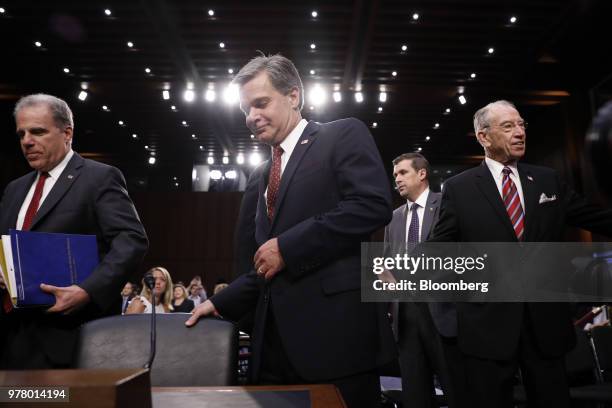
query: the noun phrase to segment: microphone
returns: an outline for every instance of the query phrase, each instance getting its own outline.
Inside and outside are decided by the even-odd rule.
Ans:
[[[148,361],[143,367],[147,369],[151,369],[155,357],[156,351],[156,295],[154,290],[155,284],[155,279],[152,272],[148,271],[144,276],[143,281],[146,286],[150,291],[152,304],[151,317],[150,342],[150,352]]]

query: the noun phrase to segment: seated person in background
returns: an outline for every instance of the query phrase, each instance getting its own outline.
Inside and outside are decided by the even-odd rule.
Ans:
[[[200,285],[196,283],[195,284],[191,284],[188,289],[189,294],[188,299],[192,301],[194,303],[194,307],[199,305],[199,304],[203,302],[202,298],[201,298],[200,294],[203,289],[201,285]]]
[[[136,296],[135,285],[132,283],[128,281],[124,286],[121,292],[122,300],[122,305],[121,309],[122,315],[126,310],[130,301]]]
[[[228,283],[219,283],[214,286],[213,294],[215,295],[222,290],[229,286]]]
[[[170,313],[173,309],[171,302],[172,302],[172,290],[173,286],[171,277],[168,271],[162,267],[155,267],[147,271],[152,273],[155,280],[154,292],[156,299],[156,313]],[[152,299],[151,292],[145,284],[143,279],[142,284],[143,288],[140,296],[135,297],[130,303],[125,313],[125,314],[152,313]]]
[[[189,286],[187,287],[188,291],[191,295],[193,295],[192,288],[194,285],[199,287],[200,289],[198,293],[197,294],[200,298],[200,299],[199,303],[195,303],[196,305],[205,301],[208,297],[207,298],[207,293],[204,287],[202,279],[199,275],[195,275],[192,279]]]
[[[187,294],[186,289],[182,284],[174,284],[172,305],[173,309],[172,312],[177,313],[189,313],[193,310],[194,306],[194,302],[187,298]]]

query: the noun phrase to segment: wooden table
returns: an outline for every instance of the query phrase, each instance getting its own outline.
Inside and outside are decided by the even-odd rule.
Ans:
[[[260,408],[264,407],[277,408],[305,407],[320,408],[347,408],[339,391],[335,386],[326,384],[319,384],[315,385],[265,386],[221,387],[152,387],[153,408],[177,408],[198,406],[211,407],[221,407]],[[291,405],[294,400],[298,400],[296,404]],[[308,395],[307,399],[301,398]],[[285,395],[288,399],[282,399]]]

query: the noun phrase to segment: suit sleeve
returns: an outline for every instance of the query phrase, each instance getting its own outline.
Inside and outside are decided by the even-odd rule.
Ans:
[[[99,233],[108,250],[93,273],[80,286],[90,294],[92,302],[103,310],[107,310],[111,305],[129,273],[133,271],[139,265],[148,247],[148,241],[145,231],[134,206],[128,194],[124,178],[118,169],[112,167],[99,179],[95,181],[100,182],[93,198]]]
[[[302,221],[278,236],[279,248],[287,266],[286,272],[296,279],[314,268],[340,256],[347,251],[358,250],[360,241],[367,241],[372,233],[389,222],[392,214],[391,198],[386,175],[378,150],[366,126],[361,121],[351,120],[335,135],[329,135],[335,138],[332,155],[332,169],[334,173],[339,200],[335,208]]]

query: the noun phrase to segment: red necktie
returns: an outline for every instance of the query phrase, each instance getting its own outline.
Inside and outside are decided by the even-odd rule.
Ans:
[[[27,209],[24,220],[23,225],[21,229],[25,231],[29,230],[37,212],[39,207],[41,197],[43,192],[44,184],[49,175],[47,172],[41,172],[40,176],[36,185],[34,193],[31,201]]]
[[[281,174],[281,157],[284,151],[281,146],[274,146],[273,151],[272,164],[269,176],[269,180],[267,192],[267,212],[269,219],[272,219],[274,215],[275,207],[276,200],[280,184]]]
[[[509,176],[512,172],[511,168],[504,167],[502,171],[503,175],[502,184],[502,192],[503,200],[517,238],[520,242],[522,240],[524,231],[524,214],[516,186]]]

